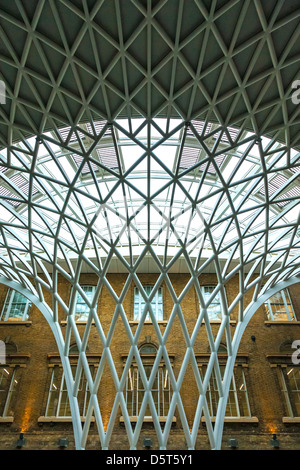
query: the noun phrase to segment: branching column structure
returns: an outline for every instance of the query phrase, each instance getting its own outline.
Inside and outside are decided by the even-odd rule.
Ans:
[[[1,154],[1,269],[2,281],[30,297],[45,315],[54,333],[62,359],[72,412],[77,449],[85,447],[92,418],[96,420],[102,449],[109,448],[117,413],[120,407],[124,421],[130,449],[136,448],[146,410],[149,405],[160,448],[166,449],[175,410],[179,414],[188,447],[195,448],[201,416],[205,417],[211,449],[220,448],[225,411],[234,362],[243,330],[261,299],[289,284],[299,281],[299,260],[298,207],[300,192],[296,183],[298,154],[273,140],[262,138],[241,129],[228,128],[202,121],[185,122],[178,120],[125,120],[120,119],[112,124],[103,121],[86,123],[79,126],[59,129],[35,138],[25,139]],[[170,379],[172,394],[168,416],[162,429],[151,391],[161,360],[165,365]],[[135,427],[131,424],[124,393],[129,370],[135,360],[145,391]],[[146,375],[138,348],[146,316],[150,316],[159,347],[150,376]],[[182,383],[189,365],[193,371],[198,390],[197,407],[193,423],[188,422],[181,396]],[[118,375],[111,349],[116,323],[122,320],[130,347],[122,375]],[[178,375],[174,375],[167,345],[175,320],[180,322],[186,350]],[[164,282],[174,303],[164,334],[160,329],[151,301]],[[109,421],[104,426],[98,392],[107,366],[114,381],[115,397]],[[132,283],[138,288],[144,301],[144,308],[135,335],[130,326],[131,312],[124,311],[124,300]],[[210,357],[205,376],[201,378],[195,354],[194,345],[204,324],[209,344]],[[87,355],[92,322],[96,328],[102,349],[101,359],[95,377],[90,372]],[[115,304],[108,333],[104,333],[101,316],[97,315],[97,302],[103,288],[107,289]],[[199,312],[192,332],[188,332],[182,302],[193,287],[199,300]],[[216,377],[219,393],[219,404],[215,427],[211,421],[206,393],[212,373]],[[85,424],[81,425],[77,398],[82,375],[86,378],[90,393]],[[77,292],[90,307],[84,333],[80,335],[75,319]],[[139,277],[145,261],[151,260],[152,271],[157,273],[157,279],[151,293],[147,296]],[[180,261],[190,278],[180,294],[176,293],[170,278],[171,271]],[[222,316],[217,335],[213,334],[208,312],[209,307],[217,294],[221,301]],[[217,285],[208,300],[204,297],[199,278],[208,268],[216,274]],[[114,271],[113,263],[117,263],[128,276],[120,294],[115,293],[107,274]],[[80,285],[80,275],[87,270],[98,278],[93,300],[89,299]],[[238,273],[240,292],[232,303],[228,304],[225,289],[228,282]],[[64,302],[58,289],[58,276],[62,276],[74,287],[68,305]],[[70,370],[69,353],[71,339],[75,340],[80,353],[75,375]],[[217,350],[225,336],[228,356],[225,374],[221,373]],[[229,324],[233,309],[238,309],[239,319],[236,334],[232,337]],[[44,292],[52,293],[52,305],[46,305]],[[245,305],[245,295],[252,291],[252,303]],[[64,336],[58,322],[67,319]]]
[[[101,448],[109,448],[116,416],[121,407],[130,449],[136,447],[146,410],[150,409],[160,449],[167,447],[174,412],[179,416],[188,447],[195,449],[200,420],[204,415],[211,448],[220,449],[226,404],[235,357],[245,327],[263,299],[299,279],[299,152],[299,104],[290,99],[299,71],[299,1],[238,0],[205,2],[201,0],[91,0],[81,1],[59,0],[26,2],[12,0],[0,4],[1,64],[0,75],[0,271],[1,281],[29,297],[47,318],[56,339],[63,365],[72,413],[76,448],[85,448],[92,418],[96,421]],[[137,365],[145,393],[135,427],[131,423],[124,395],[126,380],[133,360]],[[166,422],[161,426],[151,391],[161,360],[166,364],[172,396]],[[159,347],[151,373],[148,378],[138,349],[145,321],[150,316]],[[174,304],[163,334],[150,303],[163,283]],[[198,392],[196,413],[192,423],[188,420],[181,392],[187,368],[192,369]],[[175,322],[179,322],[186,351],[178,374],[174,376],[168,348]],[[120,322],[130,345],[122,374],[118,375],[112,349],[115,329]],[[144,308],[134,335],[124,300],[133,282],[144,301]],[[98,392],[108,369],[113,379],[115,395],[109,421],[104,423]],[[205,331],[210,350],[210,357],[204,378],[200,375],[194,350],[200,331]],[[95,377],[90,372],[87,355],[92,323],[96,329],[101,349],[101,359]],[[108,331],[104,329],[101,316],[97,315],[97,303],[103,289],[108,292],[115,306]],[[187,326],[183,304],[190,289],[195,289],[199,305],[192,332]],[[206,395],[212,373],[218,384],[219,404],[215,424],[211,421]],[[81,376],[86,377],[90,394],[86,419],[82,427],[77,400]],[[78,292],[90,308],[82,336],[75,321],[75,306]],[[87,272],[94,274],[98,280],[92,301],[80,287],[80,275]],[[208,299],[203,295],[200,278],[204,272],[215,272],[218,284]],[[213,333],[208,311],[216,296],[220,299],[222,311],[217,335]],[[156,282],[148,297],[138,274],[148,271],[157,274]],[[180,293],[175,291],[170,274],[174,271],[186,273],[190,278]],[[236,274],[239,280],[239,293],[230,304],[226,296],[226,285]],[[113,289],[109,273],[124,272],[128,277],[120,293]],[[70,343],[77,342],[79,359],[75,375],[71,371],[69,356]],[[71,298],[65,301],[57,286],[60,276],[73,286]],[[217,352],[225,337],[228,363],[222,375]],[[238,322],[233,337],[230,328],[230,318],[238,312]],[[63,331],[60,326],[61,320],[68,322]]]

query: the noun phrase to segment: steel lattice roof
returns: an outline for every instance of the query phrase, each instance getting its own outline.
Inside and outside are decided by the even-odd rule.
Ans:
[[[177,406],[189,449],[195,447],[201,414],[205,415],[211,448],[220,448],[226,404],[235,357],[244,328],[263,301],[279,289],[299,281],[299,104],[291,98],[299,77],[300,35],[298,1],[236,0],[228,1],[188,0],[16,1],[0,1],[0,79],[5,86],[6,98],[0,105],[0,280],[30,298],[45,315],[55,335],[66,375],[77,449],[85,446],[92,414],[96,419],[102,448],[108,448],[118,407],[122,409],[130,447],[136,447],[146,407],[149,401],[160,448],[166,448],[174,411]],[[165,426],[161,430],[151,393],[145,394],[135,430],[131,426],[123,395],[125,380],[133,357],[138,364],[145,390],[149,393],[161,358],[165,360],[174,393]],[[145,375],[137,348],[147,313],[151,316],[159,347],[150,382]],[[113,376],[116,393],[112,415],[105,429],[97,396],[105,360]],[[181,385],[189,361],[192,365],[199,392],[195,421],[189,426],[180,394]],[[178,377],[174,377],[165,342],[178,316],[187,350]],[[115,325],[118,320],[124,325],[130,348],[122,377],[117,376],[115,365],[109,351]],[[145,309],[136,333],[132,334],[123,303],[131,282],[135,283],[144,298]],[[175,304],[163,335],[151,307],[151,299],[164,281]],[[93,320],[105,351],[94,382],[90,375],[86,354],[90,325]],[[211,353],[208,370],[202,383],[193,347],[203,321]],[[103,287],[107,288],[116,305],[107,337],[97,314],[97,299]],[[198,296],[200,312],[190,336],[180,304],[193,285]],[[210,421],[205,389],[214,368],[221,396],[215,427]],[[78,379],[82,373],[86,375],[91,393],[86,421],[82,429],[76,401]],[[90,307],[84,338],[80,337],[74,318],[75,299],[78,291]],[[207,309],[217,294],[221,298],[222,318],[217,335],[213,336]],[[93,300],[87,299],[80,285],[80,275],[85,272],[95,273],[98,279]],[[71,335],[75,337],[81,358],[77,368],[75,382],[67,359]],[[214,271],[217,281],[209,301],[201,293],[200,274]],[[190,279],[180,294],[176,294],[169,275],[173,271],[190,273]],[[109,271],[129,274],[120,295],[115,294],[107,276]],[[149,298],[144,292],[138,272],[158,272],[157,280]],[[228,359],[225,376],[221,377],[217,351],[223,336],[227,341]],[[60,274],[73,285],[72,295],[67,306],[58,290],[57,279]],[[236,273],[241,290],[229,306],[226,296],[226,284]],[[238,325],[232,338],[229,317],[236,308],[238,312]],[[63,338],[58,321],[60,308],[65,313],[67,324]],[[44,290],[52,294],[52,305],[46,305]],[[245,294],[251,295],[250,304],[245,308]]]
[[[31,2],[2,1],[0,25],[1,38],[0,77],[6,84],[8,103],[1,106],[0,132],[2,146],[19,139],[25,134],[38,135],[46,129],[68,125],[77,125],[80,121],[103,120],[112,121],[121,116],[152,116],[179,117],[186,121],[196,118],[219,122],[222,126],[244,127],[258,134],[274,137],[294,147],[299,144],[299,110],[291,101],[292,84],[299,76],[299,3],[295,0],[270,2],[249,0],[215,1],[178,0],[168,1],[70,1],[66,0],[52,1],[36,0]]]

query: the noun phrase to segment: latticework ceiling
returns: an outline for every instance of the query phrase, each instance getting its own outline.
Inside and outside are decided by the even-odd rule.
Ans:
[[[0,78],[5,82],[7,91],[7,104],[1,106],[1,121],[0,134],[3,147],[27,134],[39,134],[48,129],[70,125],[75,126],[81,121],[105,119],[111,122],[119,116],[152,116],[179,117],[187,121],[198,118],[249,129],[257,134],[272,136],[292,146],[299,145],[299,109],[290,101],[292,82],[299,77],[299,3],[295,0],[270,2],[249,0],[215,1],[178,0],[168,1],[108,1],[74,0],[21,2],[23,1],[1,1],[1,61]]]
[[[30,292],[45,306],[43,291],[52,293],[52,304],[47,306],[53,329],[58,328],[58,307],[63,309],[67,323],[64,340],[57,332],[73,412],[77,448],[85,447],[91,418],[95,415],[102,447],[108,448],[118,406],[122,408],[130,447],[136,447],[148,399],[161,448],[166,448],[174,411],[178,408],[188,447],[195,448],[201,414],[205,414],[211,447],[220,448],[225,398],[228,393],[232,369],[240,337],[231,337],[229,317],[237,307],[240,326],[248,317],[243,296],[251,290],[253,306],[268,291],[299,278],[299,106],[291,99],[294,83],[299,77],[299,1],[200,1],[194,0],[132,1],[23,1],[0,2],[1,13],[0,78],[6,87],[5,103],[0,104],[0,265],[1,279],[25,294]],[[141,338],[142,322],[133,336],[122,303],[132,281],[141,291],[146,304],[142,319],[151,316],[160,348],[149,382],[143,371],[137,346]],[[165,428],[161,429],[150,391],[160,358],[165,359],[174,392]],[[123,395],[125,379],[134,356],[138,364],[146,392],[137,426],[132,430]],[[116,396],[109,426],[104,428],[97,396],[105,362],[109,366],[115,382]],[[195,422],[188,424],[180,395],[180,389],[189,360],[193,367],[199,392]],[[175,318],[179,318],[187,351],[178,378],[173,375],[166,345]],[[123,322],[130,347],[122,377],[117,378],[115,366],[109,351],[117,319]],[[175,302],[168,325],[162,336],[151,306],[151,299],[163,281]],[[95,381],[90,376],[86,358],[87,342],[92,320],[95,324],[105,351]],[[203,320],[211,352],[210,364],[204,382],[195,370],[197,366],[193,348]],[[108,289],[116,305],[109,333],[105,335],[96,312],[96,303],[103,287]],[[83,430],[77,421],[76,398],[79,374],[86,374],[91,394],[87,420]],[[205,392],[213,368],[217,373],[221,404],[215,427],[210,422]],[[200,314],[191,333],[186,328],[181,302],[192,286],[199,297]],[[80,292],[89,305],[90,311],[85,333],[81,339],[74,318],[75,292]],[[217,294],[221,296],[222,318],[217,336],[213,336],[206,308]],[[91,304],[80,287],[80,275],[85,272],[94,273],[98,280],[95,297]],[[207,304],[201,292],[199,277],[204,272],[215,272],[217,285]],[[67,359],[70,339],[73,335],[82,354],[74,382]],[[108,272],[127,272],[128,277],[120,296],[115,293],[106,276]],[[157,272],[157,281],[149,299],[145,294],[138,276],[140,272]],[[172,271],[190,273],[190,279],[180,295],[175,293],[169,275]],[[221,375],[216,351],[225,335],[229,360],[224,380]],[[75,289],[67,306],[57,290],[58,274],[68,280]],[[230,306],[226,298],[226,284],[237,273],[241,290]]]

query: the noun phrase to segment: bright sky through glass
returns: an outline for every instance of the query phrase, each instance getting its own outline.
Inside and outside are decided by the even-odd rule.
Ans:
[[[282,236],[274,228],[285,224],[289,227],[296,222],[299,210],[292,198],[299,195],[299,184],[295,178],[276,199],[276,194],[293,176],[293,169],[280,171],[287,163],[287,153],[282,145],[262,137],[260,147],[251,133],[245,132],[239,145],[230,145],[227,137],[219,139],[213,132],[213,124],[209,126],[211,137],[195,136],[191,131],[184,137],[184,127],[172,133],[182,122],[171,119],[166,130],[167,120],[157,118],[150,126],[142,119],[118,120],[113,134],[107,131],[95,145],[90,127],[82,123],[80,137],[66,128],[60,132],[66,140],[59,143],[56,133],[46,133],[37,146],[36,138],[31,137],[9,150],[1,150],[1,180],[0,194],[3,204],[1,219],[12,227],[6,233],[7,240],[19,249],[28,242],[26,227],[29,220],[35,235],[31,241],[35,250],[53,253],[53,235],[59,237],[65,249],[73,258],[86,235],[86,227],[91,224],[98,240],[100,253],[107,254],[111,242],[115,244],[125,256],[132,250],[137,254],[143,249],[145,241],[150,240],[159,255],[167,249],[170,257],[186,242],[190,256],[196,256],[203,243],[203,255],[211,253],[213,239],[215,246],[224,245],[224,255],[244,233],[243,248],[257,253],[264,249],[265,238],[260,236],[260,229],[269,224],[268,242],[275,242],[278,249],[285,244],[288,233]],[[85,246],[90,257],[95,250],[94,240],[90,239]],[[202,235],[208,223],[212,239]],[[293,149],[290,153],[293,162],[297,160],[298,155]],[[26,202],[30,193],[33,204],[29,210]],[[268,172],[267,179],[262,176],[263,170],[262,161]],[[267,183],[269,204],[264,206]],[[206,150],[216,154],[213,161]],[[6,250],[3,242],[0,252],[5,255]],[[201,128],[201,122],[196,122],[194,127]],[[231,129],[231,135],[237,135],[237,130]],[[233,257],[240,257],[238,249]]]

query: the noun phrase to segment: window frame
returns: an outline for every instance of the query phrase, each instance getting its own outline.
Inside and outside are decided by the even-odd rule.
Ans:
[[[234,368],[233,375],[231,380],[230,387],[227,404],[226,406],[225,419],[250,419],[254,416],[252,416],[249,398],[249,394],[247,384],[244,368],[242,365],[236,365]],[[206,393],[206,397],[211,419],[212,418],[216,418],[216,414],[212,412],[216,410],[214,410],[214,401],[212,397],[219,394],[218,385],[216,378],[213,370],[209,381]],[[239,367],[242,375],[242,387],[244,384],[244,390],[240,393],[243,393],[245,398],[244,398],[248,412],[248,415],[241,414],[241,412],[236,381],[236,377],[237,367]],[[227,414],[227,411],[230,404],[230,396],[232,392],[234,399],[233,403],[236,410],[236,414]],[[203,364],[199,368],[201,379],[202,381],[206,371],[203,370],[208,366]]]
[[[19,321],[24,322],[29,320],[29,312],[32,305],[31,301],[14,289],[10,288],[9,288],[6,294],[5,300],[2,309],[0,319],[0,321]],[[22,302],[22,306],[24,304],[25,305],[24,310],[22,314],[22,317],[14,316],[11,315],[11,310],[13,303],[21,303],[19,302],[14,302],[14,298],[16,294],[21,295],[25,300],[25,302]]]
[[[154,315],[157,321],[164,321],[163,302],[163,288],[161,285],[156,291],[155,295],[151,303]],[[133,321],[140,321],[143,311],[142,303],[145,304],[144,300],[138,287],[134,286],[134,296],[133,317]],[[149,311],[145,318],[145,322],[152,322],[152,320]],[[153,289],[154,285],[150,284],[143,284],[143,288],[149,288]],[[136,298],[138,297],[138,310],[136,316],[136,304],[137,306]],[[153,305],[152,303],[155,298],[155,310],[153,309]],[[161,312],[160,314],[159,307],[161,305]]]
[[[0,416],[0,420],[5,420],[11,418],[13,419],[13,415],[8,414],[9,409],[13,396],[13,394],[16,394],[18,390],[15,387],[14,383],[18,384],[20,380],[19,376],[21,373],[21,367],[16,365],[10,365],[6,364],[4,365],[0,365],[0,371],[4,371],[0,378],[0,388],[1,386],[2,377],[6,377],[3,375],[5,371],[9,376],[9,371],[8,373],[7,369],[12,369],[12,373],[7,390],[3,390],[6,394],[4,407],[3,408],[3,412]],[[16,376],[17,373],[17,378]],[[18,382],[17,380],[18,377]]]
[[[172,398],[172,391],[170,375],[168,372],[166,365],[162,359],[158,366],[156,377],[153,383],[157,380],[158,385],[157,390],[158,393],[157,406],[156,405],[154,396],[153,398],[156,408],[157,416],[160,421],[165,421],[167,417]],[[136,361],[132,361],[131,365],[128,372],[125,383],[124,392],[123,390],[126,407],[130,421],[134,421],[138,419],[140,409],[138,398],[138,393],[142,393],[144,396],[144,391],[141,387],[137,390],[138,381],[140,380],[138,366]],[[151,343],[144,343],[139,348],[141,359],[144,367],[150,366],[153,367],[157,352],[157,346]],[[128,392],[132,393],[131,402],[132,413],[130,413],[128,409]],[[151,422],[153,419],[152,415],[148,415],[144,414],[144,422]],[[145,346],[149,346],[153,347],[153,352],[144,352],[142,351]],[[172,369],[175,357],[174,354],[169,354],[169,357],[171,364]],[[128,357],[127,354],[122,355],[124,368]],[[128,385],[131,380],[133,390],[128,390]],[[173,415],[172,422],[176,424],[176,419]],[[164,380],[167,380],[167,387],[164,387]],[[124,418],[122,415],[119,421],[124,422]],[[140,403],[142,403],[143,397],[141,398]],[[134,377],[132,371],[134,371]]]
[[[42,408],[46,414],[47,413],[50,399],[50,390],[52,382],[53,373],[53,369],[56,367],[61,371],[61,375],[64,373],[60,355],[56,353],[48,353],[48,370],[44,394],[42,402]],[[56,413],[55,415],[43,415],[38,418],[38,423],[55,423],[57,422],[72,423],[72,416],[60,416]],[[92,376],[94,381],[101,358],[101,354],[91,353],[87,353],[87,358],[89,366],[93,366],[93,371]],[[78,364],[79,358],[79,354],[75,352],[69,352],[70,366],[76,368]],[[81,421],[84,422],[85,420],[85,416],[81,416]],[[62,380],[62,375],[59,382],[61,387]],[[92,417],[92,421],[94,422],[96,418]]]
[[[226,423],[235,423],[256,424],[260,421],[255,415],[255,402],[252,395],[251,390],[251,382],[248,371],[249,355],[244,353],[237,354],[235,363],[234,368],[234,372],[238,367],[243,371],[244,379],[246,390],[247,405],[249,412],[249,416],[244,416],[240,414],[240,417],[231,417],[225,414],[224,421]],[[203,375],[200,369],[207,368],[209,363],[210,357],[210,353],[195,353],[195,357],[197,362],[199,373],[202,382]],[[221,367],[223,366],[225,367],[228,359],[227,348],[225,347],[221,349],[221,344],[218,353],[218,362]],[[205,416],[201,416],[201,422],[203,423],[207,422]],[[211,422],[215,422],[217,416],[210,416]],[[208,404],[210,399],[207,399]],[[248,387],[250,382],[250,388]]]
[[[271,301],[272,296],[264,303],[267,317],[269,322],[270,321],[274,322],[281,321],[297,321],[297,319],[293,305],[288,288],[285,288],[281,290],[277,293],[280,293],[282,298],[283,302],[278,302],[276,303]],[[278,321],[276,318],[276,311],[275,313],[273,308],[272,310],[272,305],[284,305],[285,309],[284,312],[287,318],[286,320],[279,319]],[[290,312],[290,311],[288,306],[290,306],[292,313],[292,318]],[[280,315],[282,315],[281,312]]]
[[[62,366],[59,364],[55,364],[50,368],[51,372],[50,381],[48,381],[49,385],[48,386],[46,407],[45,410],[45,418],[48,419],[54,418],[55,419],[65,419],[72,418],[71,414],[60,414],[63,395],[65,393],[67,398],[66,405],[68,408],[70,407],[65,379],[65,375]],[[88,381],[85,377],[84,391],[83,406],[81,416],[81,418],[85,418],[89,402],[88,395],[89,392],[88,387]],[[58,402],[56,408],[55,414],[48,414],[49,408],[51,404],[52,393],[58,393]],[[61,373],[61,375],[59,378],[59,389],[57,386],[57,392],[52,389],[56,371]],[[96,372],[95,364],[89,364],[90,368],[93,368],[92,372],[92,376],[94,376]],[[71,363],[71,367],[75,370],[77,365]],[[82,404],[79,405],[81,408]]]
[[[139,370],[136,364],[130,366],[126,380],[125,393],[125,401],[129,417],[129,418],[133,418],[139,415],[140,407],[144,397],[145,390],[141,379]],[[155,406],[158,418],[167,418],[169,407],[171,402],[171,386],[169,374],[164,364],[160,364],[154,380],[154,384],[157,384],[156,388],[152,387],[151,391]],[[129,401],[130,399],[132,413],[128,412]],[[152,415],[145,414],[143,418],[152,418]],[[152,392],[157,393],[157,400]],[[144,364],[144,367],[151,366],[150,364]],[[163,386],[167,380],[167,387]],[[129,385],[131,382],[131,387],[129,390]],[[131,394],[131,399],[127,397]]]
[[[81,313],[76,311],[77,307],[77,305],[85,305],[89,308],[86,302],[82,298],[83,302],[78,303],[78,298],[79,296],[82,297],[80,293],[81,292],[76,291],[76,296],[74,313],[75,321],[78,322],[87,322],[88,318],[82,319],[83,315],[89,315],[89,313],[83,312],[85,313]],[[87,284],[80,285],[80,287],[84,292],[85,287],[86,288],[92,288],[92,293],[93,297],[95,295],[96,287],[95,285]]]
[[[298,380],[299,382],[299,388],[292,389],[289,381],[287,369],[290,369],[290,372],[295,369],[297,369],[299,375],[300,373],[300,367],[296,365],[292,365],[282,366],[278,367],[279,374],[279,378],[281,389],[281,393],[284,398],[285,409],[287,412],[287,418],[293,420],[300,420],[300,404],[299,407],[299,412],[297,412],[297,407],[294,398],[293,393],[300,394],[300,376]],[[298,387],[298,382],[297,385]]]
[[[207,312],[208,318],[210,322],[221,322],[222,320],[222,311],[220,295],[220,291],[218,291],[207,310]],[[211,296],[213,291],[217,288],[217,284],[206,284],[200,286],[201,292],[203,296],[205,304],[207,303],[205,293],[206,295],[205,289],[207,289],[211,288],[212,290],[210,293],[209,297]],[[214,305],[214,304],[218,304],[220,307],[220,318],[211,318],[209,311],[210,311],[210,307]],[[199,301],[200,313],[201,311],[201,305]],[[216,298],[218,298],[218,302],[214,302]]]

